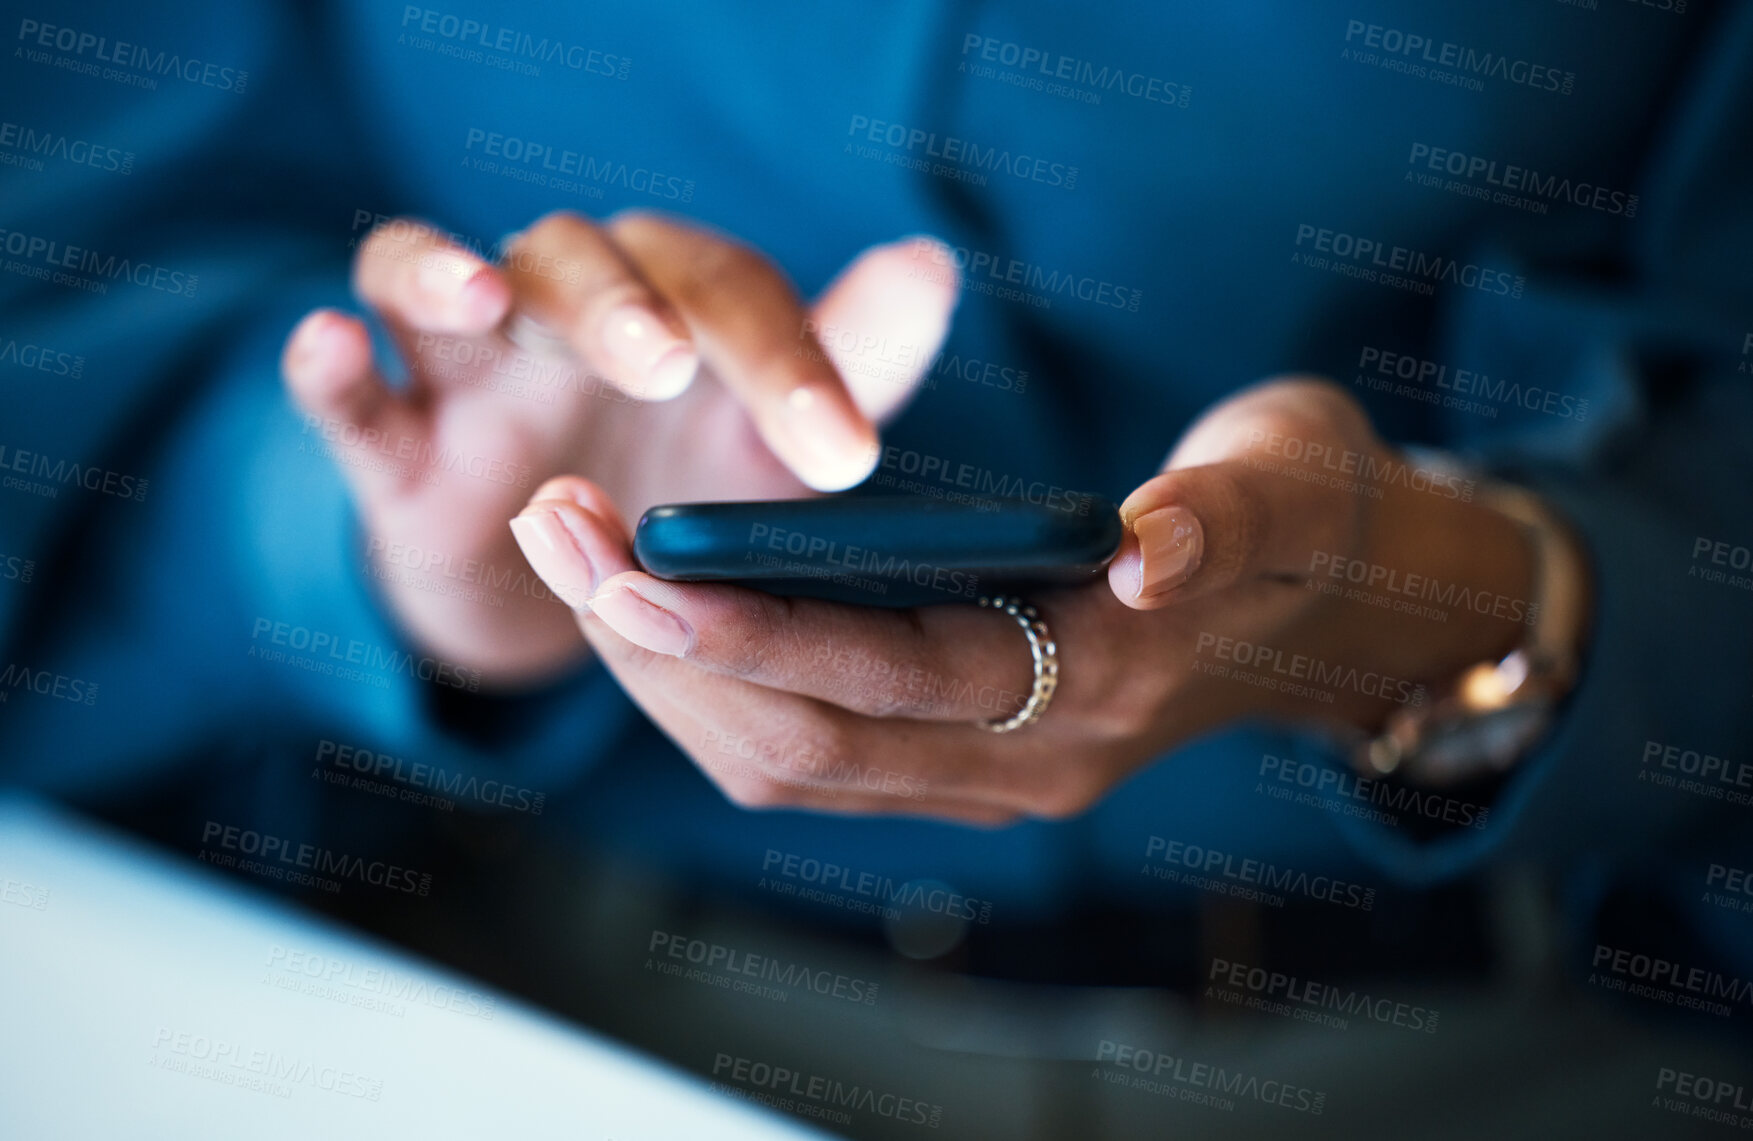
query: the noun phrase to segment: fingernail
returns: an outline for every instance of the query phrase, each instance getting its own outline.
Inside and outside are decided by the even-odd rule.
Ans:
[[[332,345],[332,334],[335,327],[333,316],[327,312],[319,312],[305,319],[296,332],[287,361],[289,370],[300,373],[307,371],[327,357]]]
[[[429,251],[421,256],[416,275],[416,281],[420,289],[438,297],[453,298],[459,295],[481,267],[474,258],[456,251]]]
[[[1184,583],[1198,568],[1203,554],[1203,531],[1197,517],[1183,507],[1168,507],[1142,515],[1133,522],[1133,529],[1139,541],[1141,554],[1139,582],[1136,597],[1140,599],[1154,598]]]
[[[800,454],[797,474],[816,491],[845,490],[863,481],[875,468],[879,452],[873,434],[864,426],[853,422],[837,405],[827,400],[813,386],[803,385],[793,390],[787,399],[784,420],[787,432]]]
[[[510,521],[511,530],[528,562],[556,596],[575,609],[588,609],[599,580],[596,569],[580,544],[555,511],[531,508]]]
[[[514,310],[504,324],[504,335],[515,345],[535,355],[558,358],[565,358],[571,355],[570,347],[563,337],[553,331],[545,324],[521,310]]]
[[[629,586],[622,586],[590,599],[593,612],[624,638],[652,652],[677,657],[684,657],[693,646],[694,636],[692,629],[683,619],[646,599]]]
[[[529,502],[532,506],[543,500],[566,500],[578,503],[582,507],[590,511],[589,505],[575,492],[575,483],[572,477],[564,476],[556,476],[547,480],[536,488],[529,498]]]
[[[498,323],[509,303],[509,292],[490,268],[481,265],[463,284],[455,300],[457,312],[470,326],[485,327]]]
[[[677,337],[648,310],[638,305],[624,305],[611,310],[605,317],[602,335],[603,346],[622,381],[637,388],[636,395],[652,400],[666,400],[680,394],[693,380],[698,368],[698,356],[687,342]]]

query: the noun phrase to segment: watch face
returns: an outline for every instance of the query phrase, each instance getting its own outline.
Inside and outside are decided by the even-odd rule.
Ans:
[[[1482,772],[1502,769],[1508,766],[1541,736],[1550,720],[1550,706],[1544,701],[1517,704],[1486,713],[1472,714],[1430,727],[1418,750],[1417,770],[1428,779],[1451,781],[1466,779]]]

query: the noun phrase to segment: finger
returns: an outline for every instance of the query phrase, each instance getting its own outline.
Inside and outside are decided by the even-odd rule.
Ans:
[[[609,537],[616,552],[622,552],[631,546],[631,533],[619,511],[606,491],[591,481],[578,476],[562,475],[551,479],[539,486],[531,496],[531,503],[542,500],[560,500],[575,503],[589,513],[595,521],[611,529]]]
[[[721,235],[672,222],[649,213],[628,212],[611,219],[608,230],[684,317],[707,364],[746,409],[766,445],[804,482],[819,491],[840,491],[861,482],[873,471],[879,455],[875,429],[849,393],[835,367],[806,326],[806,310],[780,271],[756,252]]]
[[[893,765],[893,757],[915,753],[903,740],[841,744],[844,736],[857,733],[853,716],[794,696],[719,677],[643,649],[621,638],[593,615],[584,615],[579,623],[600,658],[627,692],[665,733],[738,805],[749,808],[789,808],[864,815],[941,817],[994,826],[1014,819],[1017,811],[979,798],[948,794],[919,773],[917,765]]]
[[[997,750],[1019,751],[1008,738],[1002,747],[970,725],[865,718],[817,700],[709,672],[681,659],[645,648],[623,637],[597,613],[604,597],[579,601],[579,584],[610,569],[623,576],[631,565],[631,547],[615,544],[604,517],[578,501],[579,480],[550,482],[538,494],[546,495],[570,482],[569,498],[536,499],[519,520],[556,515],[555,530],[547,537],[514,523],[514,532],[532,566],[556,594],[574,605],[581,629],[622,686],[683,749],[697,759],[728,742],[747,765],[725,776],[744,782],[725,789],[738,803],[906,814],[932,813],[997,825],[1038,805],[1041,766],[999,760]]]
[[[1073,790],[1079,809],[1094,798],[1075,780],[1061,780],[1049,760],[1063,761],[1063,749],[1051,742],[991,736],[969,725],[864,717],[813,699],[702,671],[685,661],[648,651],[621,637],[593,611],[579,622],[596,652],[624,688],[681,747],[711,771],[713,751],[727,744],[754,770],[721,774],[743,780],[725,791],[739,803],[765,807],[836,808],[887,815],[937,815],[996,824],[1021,814],[1056,814],[1055,798]],[[1055,757],[1043,757],[1042,748],[1053,748]]]
[[[1165,470],[1196,466],[1242,457],[1251,441],[1264,440],[1274,433],[1306,440],[1347,440],[1357,449],[1381,446],[1365,410],[1347,391],[1327,379],[1290,375],[1266,379],[1236,392],[1206,412],[1186,432],[1165,464]]]
[[[712,673],[810,697],[868,717],[967,722],[1011,716],[1025,703],[1034,677],[1026,640],[1014,619],[972,606],[932,606],[910,611],[853,606],[809,598],[785,598],[725,584],[673,583],[636,571],[614,576],[602,584],[591,609],[622,636],[654,652],[677,657]]]
[[[1183,603],[1244,582],[1276,582],[1300,587],[1312,549],[1347,550],[1360,515],[1355,495],[1249,466],[1246,461],[1234,460],[1165,472],[1141,485],[1120,507],[1125,531],[1120,549],[1107,570],[1113,594],[1124,604],[1143,611]]]
[[[1364,411],[1348,393],[1329,382],[1301,377],[1270,379],[1236,393],[1203,415],[1178,443],[1163,473],[1138,488],[1121,506],[1125,535],[1108,572],[1113,593],[1126,605],[1146,610],[1187,601],[1251,578],[1300,586],[1311,550],[1348,550],[1360,527],[1367,500],[1317,465],[1304,470],[1255,453],[1264,440],[1296,440],[1298,452],[1339,457],[1335,465],[1341,476],[1379,446]]]
[[[1006,718],[1023,707],[1034,681],[1027,639],[1013,618],[971,605],[943,605],[904,610],[859,606],[809,598],[788,598],[729,584],[668,582],[636,569],[630,556],[621,556],[616,573],[600,578],[589,608],[624,638],[652,652],[682,659],[714,674],[807,696],[871,717],[963,722]],[[575,524],[590,531],[588,549],[599,551],[624,542],[625,529],[610,525],[586,511]],[[1076,606],[1068,592],[1063,604]]]
[[[920,243],[934,243],[934,239],[919,237],[870,247],[847,266],[816,302],[801,334],[813,334],[845,382],[858,408],[879,424],[900,412],[938,356],[959,297],[959,274],[952,268],[943,280],[919,278],[915,272]]]
[[[289,392],[307,418],[306,431],[318,437],[362,498],[408,485],[418,473],[393,459],[404,452],[400,442],[422,438],[421,418],[400,399],[374,367],[370,336],[362,321],[330,309],[318,309],[305,317],[289,337],[282,354],[282,373]]]
[[[582,629],[621,684],[662,729],[740,804],[750,807],[799,807],[871,814],[938,815],[994,827],[1012,821],[1017,810],[970,797],[936,794],[919,774],[885,767],[877,759],[847,760],[839,750],[828,747],[822,722],[830,711],[814,702],[709,673],[630,643],[592,614],[585,585],[604,571],[630,564],[630,543],[614,537],[620,518],[602,491],[583,479],[564,477],[546,483],[511,527],[527,559],[556,595],[574,607]]]
[[[1169,485],[1143,485],[1121,508],[1124,530],[1119,548],[1106,571],[1114,595],[1125,605],[1141,610],[1156,609],[1192,592],[1184,589],[1200,569],[1205,557],[1204,526],[1190,505],[1173,502],[1180,483]],[[1232,528],[1227,520],[1223,534],[1226,542],[1233,542],[1254,524],[1240,518]]]
[[[505,279],[476,255],[452,244],[428,224],[403,218],[376,227],[364,242],[353,264],[353,283],[358,297],[391,324],[405,330],[475,336],[486,334],[500,324],[511,304],[511,291]]]
[[[1016,818],[1021,808],[989,794],[988,763],[976,755],[990,744],[970,727],[956,726],[951,736],[936,732],[944,727],[913,722],[871,720],[804,697],[705,672],[683,661],[649,651],[623,639],[592,610],[579,623],[596,652],[626,690],[678,746],[695,760],[735,803],[750,808],[796,808],[873,815],[936,816],[995,826]]]
[[[593,483],[577,477],[565,476],[551,479],[538,488],[523,511],[510,522],[511,530],[527,561],[555,595],[575,610],[586,610],[604,579],[626,568],[630,561],[631,537],[608,495]]]
[[[511,243],[504,267],[517,298],[517,308],[628,394],[652,401],[670,400],[688,388],[697,373],[699,360],[686,323],[605,233],[581,215],[560,211],[545,216]]]

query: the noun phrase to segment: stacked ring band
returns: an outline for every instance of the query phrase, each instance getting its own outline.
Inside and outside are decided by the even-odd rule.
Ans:
[[[1022,629],[1029,645],[1034,673],[1033,683],[1027,700],[1020,710],[1011,716],[975,723],[983,730],[994,733],[1009,733],[1032,723],[1043,715],[1051,701],[1058,682],[1059,666],[1056,644],[1046,623],[1040,619],[1037,609],[1017,598],[996,595],[980,597],[978,606],[1001,611],[1014,619]]]

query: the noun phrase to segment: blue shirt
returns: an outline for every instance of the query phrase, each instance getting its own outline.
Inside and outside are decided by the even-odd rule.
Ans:
[[[697,876],[748,888],[769,850],[806,854],[896,879],[935,878],[1028,916],[1096,895],[1147,907],[1183,897],[1138,872],[1153,837],[1378,885],[1434,883],[1493,859],[1531,859],[1591,881],[1658,865],[1687,900],[1707,861],[1747,865],[1752,531],[1747,250],[1753,247],[1753,8],[1699,3],[1682,15],[1650,5],[1304,3],[1266,13],[1244,5],[1138,5],[1102,21],[1048,3],[795,6],[783,16],[741,5],[294,5],[249,9],[197,0],[175,6],[108,3],[17,21],[0,83],[0,407],[0,778],[101,807],[176,787],[191,846],[207,818],[314,830],[338,756],[383,758],[396,788],[469,787],[464,808],[529,813]],[[298,315],[316,304],[344,304],[352,248],[379,217],[416,213],[482,247],[558,206],[600,216],[631,206],[675,210],[762,248],[811,293],[862,247],[913,232],[943,236],[967,280],[950,339],[925,390],[890,431],[877,487],[1072,489],[1120,497],[1148,477],[1199,410],[1260,376],[1320,372],[1353,389],[1389,440],[1449,447],[1542,492],[1575,522],[1593,558],[1598,593],[1584,677],[1555,732],[1496,798],[1436,841],[1412,842],[1341,787],[1315,806],[1273,792],[1336,769],[1324,745],[1283,730],[1246,726],[1199,740],[1141,771],[1081,819],[986,832],[927,822],[738,812],[660,739],[596,667],[519,698],[457,702],[378,605],[340,476],[281,391],[276,353]]]

